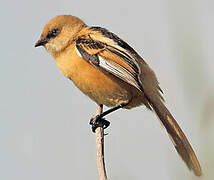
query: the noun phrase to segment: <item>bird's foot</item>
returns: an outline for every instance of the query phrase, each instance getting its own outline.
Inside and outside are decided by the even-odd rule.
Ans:
[[[106,129],[110,124],[109,120],[108,122],[105,118],[103,118],[99,115],[96,116],[91,118],[89,124],[91,125],[92,131],[93,132],[95,133],[96,128],[101,127],[104,129]]]

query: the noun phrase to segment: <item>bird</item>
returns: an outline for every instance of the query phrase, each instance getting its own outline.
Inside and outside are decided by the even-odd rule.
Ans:
[[[68,78],[85,94],[94,101],[99,107],[108,106],[110,109],[92,118],[90,122],[93,131],[100,126],[107,129],[109,122],[103,117],[112,112],[122,108],[129,109],[143,105],[147,107],[151,111],[155,112],[161,123],[165,128],[171,139],[178,153],[189,169],[193,171],[196,176],[202,176],[202,170],[196,155],[184,133],[173,116],[167,108],[164,103],[163,93],[160,87],[156,76],[154,72],[141,56],[126,42],[120,37],[106,29],[98,26],[88,26],[78,17],[70,15],[59,15],[50,20],[44,27],[40,39],[36,42],[35,47],[43,46],[54,59],[58,67],[64,76]]]

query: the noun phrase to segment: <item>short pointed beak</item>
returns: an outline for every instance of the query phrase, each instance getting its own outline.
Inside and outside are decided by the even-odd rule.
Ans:
[[[41,39],[37,41],[35,45],[35,47],[44,46],[47,42],[47,40],[45,39]]]

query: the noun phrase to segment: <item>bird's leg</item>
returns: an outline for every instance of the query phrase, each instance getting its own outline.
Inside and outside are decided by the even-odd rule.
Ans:
[[[98,117],[102,114],[103,110],[103,105],[101,104],[99,105],[98,106],[96,112],[92,118],[90,120],[89,124],[91,125],[92,129],[92,130],[94,133],[97,127],[101,127],[105,129],[106,128],[108,127],[110,123],[108,123],[110,122],[101,117]]]
[[[104,112],[103,112],[99,115],[97,115],[101,118],[121,108],[122,108],[128,104],[129,103],[123,103],[121,104],[116,106],[112,108],[111,108],[108,110]]]
[[[105,119],[104,116],[105,116],[121,108],[122,108],[128,104],[129,103],[123,103],[110,109],[104,112],[102,112],[103,106],[104,105],[98,105],[97,111],[94,116],[94,117],[91,118],[89,123],[92,127],[92,131],[95,132],[96,128],[99,127],[103,127],[105,130],[110,124],[110,122]],[[97,112],[101,112],[102,113],[97,113]]]

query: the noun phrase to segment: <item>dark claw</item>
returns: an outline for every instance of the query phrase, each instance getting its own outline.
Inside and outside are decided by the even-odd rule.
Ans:
[[[98,115],[95,117],[90,119],[89,125],[90,123],[92,130],[92,132],[96,133],[95,132],[96,128],[99,127],[103,127],[101,128],[106,129],[110,124],[110,122],[106,120],[105,119],[100,117],[100,115]]]

